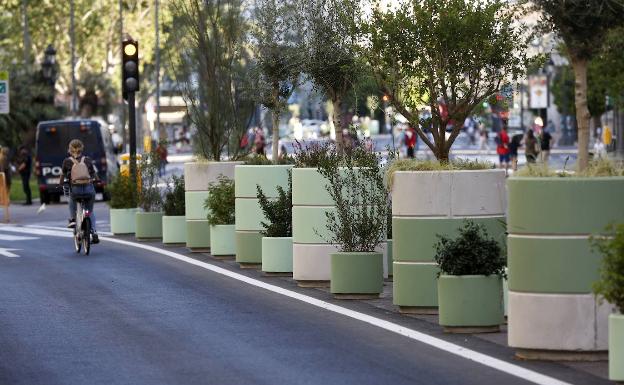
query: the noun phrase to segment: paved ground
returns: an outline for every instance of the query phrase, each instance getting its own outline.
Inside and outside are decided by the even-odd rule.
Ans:
[[[605,363],[566,365],[559,363],[520,362],[513,359],[513,351],[504,345],[505,333],[482,336],[445,335],[439,328],[435,317],[410,317],[397,315],[388,296],[392,282],[386,283],[386,295],[381,300],[364,302],[334,301],[325,290],[298,288],[290,278],[266,278],[256,271],[240,271],[233,261],[217,261],[203,255],[192,255],[182,248],[163,249],[181,256],[176,259],[161,253],[162,247],[150,250],[107,240],[95,246],[90,257],[75,254],[66,232],[0,225],[0,249],[11,249],[19,258],[0,257],[0,384],[389,384],[512,384],[529,383],[519,377],[537,372],[548,376],[539,383],[556,384],[556,379],[576,384],[607,384]],[[413,339],[314,305],[315,300],[380,321],[388,321],[411,333],[421,333],[497,359],[503,364],[513,364],[514,371],[501,369],[505,365],[484,366],[485,356],[474,356],[475,362]],[[55,228],[64,225],[66,205],[54,205],[37,215],[34,207],[13,207],[15,225],[34,225]],[[107,229],[106,206],[97,204],[101,232]],[[272,291],[253,286],[253,281],[271,285]],[[199,259],[213,270],[191,263]],[[518,367],[532,372],[517,372]],[[240,277],[254,279],[245,283]],[[309,298],[307,302],[293,296]]]

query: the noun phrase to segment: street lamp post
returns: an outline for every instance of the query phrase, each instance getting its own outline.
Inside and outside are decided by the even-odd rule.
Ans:
[[[56,59],[56,51],[50,43],[44,52],[44,59],[42,63],[42,73],[44,81],[47,85],[51,86],[51,90],[49,98],[49,103],[54,104],[55,87],[54,88],[58,73]]]

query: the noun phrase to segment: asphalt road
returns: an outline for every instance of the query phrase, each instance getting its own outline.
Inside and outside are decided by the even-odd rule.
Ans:
[[[529,384],[521,378],[479,363],[483,358],[473,361],[381,328],[232,278],[156,252],[106,240],[93,248],[90,257],[74,253],[71,238],[46,235],[46,231],[56,236],[60,231],[0,226],[0,385],[171,384],[428,384]],[[466,336],[441,336],[470,349],[475,349],[489,356],[573,383],[584,384],[604,383],[601,379],[558,364],[514,363],[509,349]],[[30,212],[35,208],[16,208],[17,223],[60,227],[64,222],[65,205],[55,205],[39,215]],[[292,288],[293,284],[283,280],[281,286],[358,311],[370,311],[362,302],[331,301],[325,292]],[[377,312],[373,315],[428,334],[440,332],[392,312]],[[98,204],[102,227],[106,226],[104,207]],[[231,265],[211,261],[211,265],[223,266],[233,271],[240,271]],[[188,255],[183,248],[166,249]],[[543,384],[559,384],[550,377]],[[246,272],[247,276],[259,276],[254,272]],[[276,283],[275,279],[265,278],[266,282]]]

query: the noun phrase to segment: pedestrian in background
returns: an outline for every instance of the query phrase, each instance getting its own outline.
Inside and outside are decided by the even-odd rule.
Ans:
[[[480,130],[479,144],[480,152],[485,152],[489,151],[488,136],[488,132],[483,123],[481,123]]]
[[[21,177],[22,181],[23,190],[26,197],[25,205],[32,205],[32,195],[30,187],[30,180],[32,168],[32,158],[29,151],[27,147],[23,146],[19,148],[19,161],[17,169]]]
[[[518,149],[521,147],[522,143],[522,135],[517,134],[513,136],[509,145],[509,151],[512,168],[513,171],[517,171],[518,159]]]
[[[7,191],[10,192],[11,184],[11,178],[12,174],[10,158],[10,151],[8,147],[2,147],[0,150],[0,172],[3,172],[5,175],[5,183]]]
[[[548,164],[551,146],[552,137],[548,130],[544,128],[541,133],[540,136],[541,157],[541,161],[546,165]]]
[[[405,133],[405,143],[407,150],[407,157],[412,159],[415,158],[415,153],[417,142],[417,134],[415,130],[412,126],[409,126]]]
[[[503,126],[501,130],[496,137],[497,149],[497,153],[499,156],[499,168],[505,168],[506,171],[509,168],[510,158],[509,142],[510,142],[505,126]]]
[[[262,129],[258,127],[256,130],[255,135],[254,143],[255,149],[256,154],[261,155],[265,155],[265,139],[264,134]]]
[[[169,162],[167,161],[168,155],[168,151],[166,145],[166,140],[161,140],[158,145],[156,149],[156,151],[159,161],[159,177],[162,177],[166,172],[166,164]]]
[[[528,129],[525,140],[525,152],[526,160],[528,164],[536,164],[537,156],[539,152],[537,140],[532,129]]]

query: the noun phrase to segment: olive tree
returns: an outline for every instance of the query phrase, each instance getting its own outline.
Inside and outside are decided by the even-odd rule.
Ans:
[[[286,110],[288,100],[298,84],[302,70],[303,58],[297,26],[297,3],[293,0],[257,0],[254,5],[253,20],[250,37],[253,54],[252,85],[256,100],[271,111],[273,131],[272,140],[272,156],[274,164],[278,162],[279,136],[279,129],[280,115]]]
[[[565,43],[569,54],[575,77],[575,101],[578,131],[578,165],[580,170],[586,169],[588,163],[589,128],[590,112],[588,106],[588,64],[599,52],[610,30],[616,27],[624,25],[624,1],[620,0],[535,0],[534,2],[543,12],[545,24],[555,30]]]
[[[526,66],[526,37],[522,36],[522,28],[512,7],[503,0],[472,1],[468,0],[401,0],[399,5],[393,9],[382,9],[378,1],[372,0],[372,14],[364,23],[351,25],[359,34],[365,57],[369,62],[380,86],[390,98],[390,103],[406,118],[422,140],[433,152],[438,160],[447,161],[451,147],[460,132],[463,122],[483,100],[497,92],[506,83],[510,83],[523,74]],[[421,120],[418,108],[428,106],[431,111],[431,120]],[[451,123],[453,127],[448,139],[445,132]],[[425,128],[430,128],[433,140],[426,135]]]

